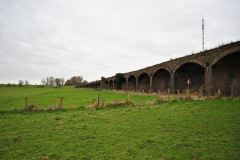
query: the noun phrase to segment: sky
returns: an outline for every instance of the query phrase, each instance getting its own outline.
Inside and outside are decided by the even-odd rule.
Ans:
[[[117,73],[125,73],[140,69],[167,61],[176,58],[202,51],[202,15],[204,18],[204,37],[205,49],[210,49],[220,45],[240,40],[240,1],[238,0],[165,0],[33,0],[0,0],[0,84],[13,83],[17,83],[21,80],[27,80],[32,84],[41,84],[41,79],[52,76],[56,78],[62,78],[69,79],[74,76],[81,76],[89,82],[99,80],[103,76],[107,78],[113,76]]]

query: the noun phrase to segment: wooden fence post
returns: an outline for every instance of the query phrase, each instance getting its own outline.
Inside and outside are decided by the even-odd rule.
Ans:
[[[29,108],[28,107],[28,99],[29,98],[25,97],[25,109]]]
[[[100,94],[98,94],[97,99],[97,106],[99,106],[99,100]]]
[[[128,91],[127,93],[127,102],[128,106],[130,102],[130,95]]]
[[[234,85],[236,84],[232,83],[231,88],[231,97],[233,100],[234,87]]]

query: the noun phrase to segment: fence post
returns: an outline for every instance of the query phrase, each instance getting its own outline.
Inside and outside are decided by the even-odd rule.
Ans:
[[[29,98],[25,97],[25,109],[29,108],[28,107],[28,99]]]
[[[168,88],[168,97],[170,103],[170,90]]]
[[[220,89],[218,89],[218,95],[220,99],[222,97]]]
[[[188,101],[189,97],[189,91],[190,90],[186,89],[187,99]]]
[[[200,98],[202,98],[202,93],[200,88],[199,90],[200,94]]]
[[[98,94],[97,99],[97,106],[99,106],[99,100],[100,94]]]
[[[128,91],[127,93],[127,103],[129,106],[130,99],[130,95]]]
[[[231,88],[231,98],[233,98],[234,88],[234,83],[232,83]]]

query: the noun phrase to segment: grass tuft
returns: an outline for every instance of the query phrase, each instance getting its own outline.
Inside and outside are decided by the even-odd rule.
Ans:
[[[58,106],[54,104],[53,105],[48,107],[48,110],[55,111],[53,110],[65,109],[65,107],[63,106]]]

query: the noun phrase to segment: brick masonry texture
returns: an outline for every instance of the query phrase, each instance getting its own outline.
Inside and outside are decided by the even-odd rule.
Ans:
[[[146,93],[149,90],[156,92],[167,92],[169,88],[172,93],[177,93],[177,90],[184,93],[187,88],[187,80],[190,79],[192,83],[190,86],[190,92],[198,94],[199,91],[203,92],[203,94],[210,95],[216,94],[217,90],[221,89],[223,95],[230,95],[231,89],[232,84],[234,84],[234,93],[236,96],[240,96],[240,43],[239,41],[217,47],[213,49],[208,50],[195,54],[190,55],[165,62],[148,67],[138,70],[126,73],[122,73],[125,80],[122,87],[123,90],[133,90],[141,92],[144,90]],[[79,87],[86,88],[97,88],[114,89],[116,88],[114,84],[116,80],[115,76],[109,77],[104,80],[91,82]]]

